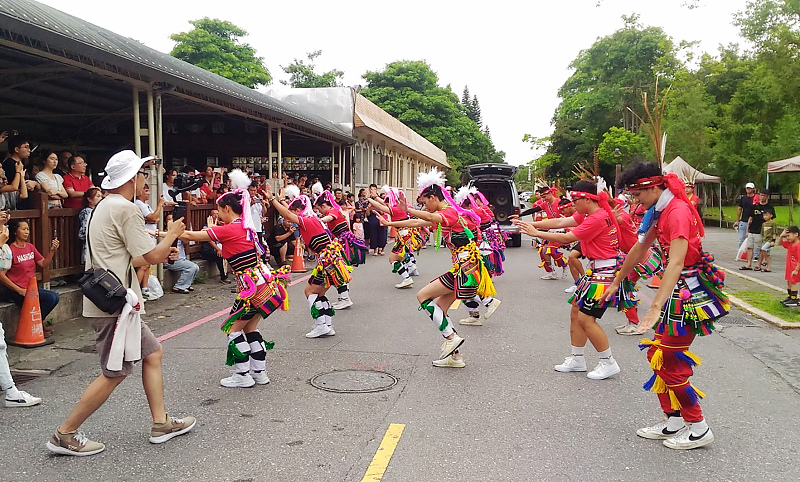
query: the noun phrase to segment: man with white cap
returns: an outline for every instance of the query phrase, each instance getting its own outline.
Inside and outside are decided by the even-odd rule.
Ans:
[[[755,195],[755,184],[749,181],[745,186],[746,194],[741,196],[737,204],[737,217],[735,227],[737,228],[739,236],[739,240],[737,248],[741,246],[747,236],[747,221],[750,216],[750,211],[754,203],[755,203],[759,200]]]
[[[186,229],[181,219],[170,223],[163,239],[154,248],[151,237],[146,233],[142,213],[133,202],[137,193],[143,190],[148,173],[143,167],[152,157],[141,159],[132,151],[126,150],[116,154],[107,162],[102,188],[110,193],[94,208],[87,232],[87,240],[90,244],[90,254],[87,258],[87,267],[103,268],[116,274],[125,286],[130,287],[139,299],[139,314],[145,314],[141,304],[143,298],[133,270],[137,266],[165,262],[171,252],[171,245]],[[70,415],[55,431],[46,445],[51,452],[66,455],[86,456],[102,452],[105,448],[104,444],[89,440],[77,428],[104,403],[114,390],[133,370],[134,362],[124,361],[120,371],[112,371],[107,366],[117,320],[119,314],[109,315],[84,297],[83,304],[83,316],[91,319],[97,335],[96,348],[100,357],[102,373],[88,386]],[[141,339],[142,382],[153,420],[149,441],[153,443],[161,443],[191,430],[196,422],[194,417],[175,418],[167,415],[164,405],[162,362],[163,349],[146,324],[141,324]]]

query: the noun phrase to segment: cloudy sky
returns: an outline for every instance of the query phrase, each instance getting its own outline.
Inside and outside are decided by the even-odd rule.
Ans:
[[[738,31],[731,23],[733,13],[744,9],[746,0],[698,0],[699,8],[686,9],[687,0],[638,1],[621,0],[555,0],[470,2],[446,0],[425,0],[338,2],[307,0],[303,2],[175,0],[142,0],[109,8],[108,0],[43,0],[45,4],[128,37],[134,38],[157,50],[168,53],[174,46],[168,35],[192,28],[188,21],[206,16],[230,21],[250,33],[244,40],[257,49],[276,81],[289,78],[280,68],[316,49],[324,52],[317,62],[319,72],[335,68],[345,72],[344,85],[363,85],[362,73],[380,69],[394,60],[426,60],[438,74],[441,85],[449,85],[460,96],[466,84],[480,102],[484,124],[489,126],[496,146],[507,153],[507,162],[521,165],[534,157],[522,138],[526,132],[541,138],[553,132],[549,122],[558,103],[557,91],[570,74],[568,66],[581,50],[590,47],[597,38],[611,34],[622,26],[621,15],[640,14],[642,24],[660,26],[675,40],[698,40],[700,51],[715,52],[720,44],[739,42]]]

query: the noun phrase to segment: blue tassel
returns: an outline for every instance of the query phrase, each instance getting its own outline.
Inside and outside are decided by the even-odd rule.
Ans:
[[[643,386],[644,390],[649,391],[653,388],[657,375],[653,374],[651,378],[646,382],[645,382]]]

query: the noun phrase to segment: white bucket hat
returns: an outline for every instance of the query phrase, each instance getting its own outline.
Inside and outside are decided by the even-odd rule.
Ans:
[[[105,177],[101,183],[101,187],[106,190],[118,188],[135,177],[141,167],[144,163],[155,158],[151,156],[140,159],[132,150],[124,150],[113,155],[109,160],[105,168]]]

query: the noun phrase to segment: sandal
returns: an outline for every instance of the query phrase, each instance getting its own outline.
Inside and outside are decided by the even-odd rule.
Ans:
[[[195,289],[193,286],[190,286],[188,289],[188,291],[192,292],[196,290]]]
[[[772,270],[767,269],[763,269],[762,272],[772,272]]]
[[[755,271],[760,271],[763,269],[759,266],[757,266],[752,269]]]
[[[752,268],[751,267],[743,266],[738,269],[740,270],[752,270]]]
[[[182,294],[188,294],[191,292],[187,289],[181,289],[174,287],[172,288],[172,292]]]

